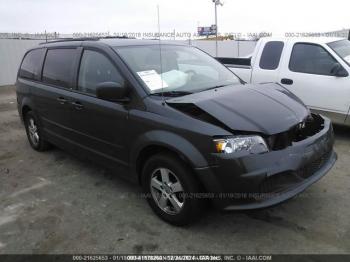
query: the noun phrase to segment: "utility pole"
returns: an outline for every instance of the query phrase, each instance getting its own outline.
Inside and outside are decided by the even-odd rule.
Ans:
[[[218,57],[218,32],[217,15],[217,6],[219,5],[223,6],[223,3],[219,0],[212,0],[213,4],[214,2],[215,10],[215,22],[216,32],[215,36],[216,34],[215,47],[216,53],[216,57]]]
[[[215,7],[215,22],[216,32],[215,47],[216,53],[216,57],[218,57],[218,33],[217,18],[217,5],[216,1],[214,5]]]

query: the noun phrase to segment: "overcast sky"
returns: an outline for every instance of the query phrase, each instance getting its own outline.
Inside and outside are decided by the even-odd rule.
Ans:
[[[166,32],[175,29],[179,32],[195,32],[198,25],[203,26],[209,26],[214,23],[214,5],[211,0],[88,0],[0,0],[0,32],[10,32],[33,33],[46,31],[63,33],[86,32],[157,32],[157,3],[160,7],[161,31]],[[218,23],[220,32],[241,32],[245,33],[266,31],[276,34],[287,32],[320,32],[336,30],[350,27],[349,8],[346,1],[335,0],[331,1],[315,0],[224,0],[224,6],[218,8]]]

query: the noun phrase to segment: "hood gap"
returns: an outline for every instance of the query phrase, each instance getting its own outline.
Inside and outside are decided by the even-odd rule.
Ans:
[[[194,118],[222,128],[227,131],[231,133],[234,131],[217,119],[194,104],[192,103],[168,103],[169,105],[170,106],[176,109],[189,116]]]

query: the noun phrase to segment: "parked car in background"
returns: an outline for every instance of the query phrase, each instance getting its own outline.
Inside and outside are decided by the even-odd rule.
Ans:
[[[313,112],[320,113],[330,118],[334,123],[341,124],[350,125],[349,108],[350,110],[350,41],[344,39],[322,38],[262,38],[258,42],[254,52],[251,58],[243,58],[235,59],[219,58],[218,60],[227,65],[236,74],[248,83],[256,84],[261,83],[274,82],[278,83],[299,97]]]
[[[171,224],[182,225],[195,221],[203,210],[203,200],[209,198],[215,206],[227,210],[260,208],[277,204],[300,193],[327,173],[336,161],[336,155],[333,150],[333,130],[329,119],[310,112],[296,96],[277,84],[257,85],[242,85],[242,81],[232,72],[212,57],[194,47],[162,43],[161,49],[158,41],[104,39],[65,41],[44,44],[27,52],[20,67],[16,87],[19,114],[24,122],[30,144],[34,150],[44,151],[52,144],[85,158],[90,159],[110,168],[119,174],[140,184],[151,207],[158,216]]]

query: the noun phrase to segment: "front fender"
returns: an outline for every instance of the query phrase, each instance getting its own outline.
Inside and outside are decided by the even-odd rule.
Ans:
[[[208,162],[202,154],[194,145],[184,138],[178,135],[168,131],[160,130],[153,130],[145,133],[137,139],[130,151],[130,165],[132,170],[132,174],[137,176],[137,172],[136,168],[137,164],[137,160],[140,155],[141,151],[149,146],[160,146],[166,148],[179,154],[180,155],[184,156],[189,163],[193,168],[208,167]]]

